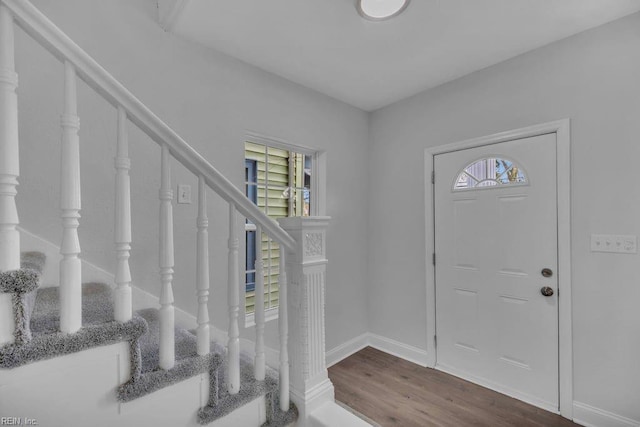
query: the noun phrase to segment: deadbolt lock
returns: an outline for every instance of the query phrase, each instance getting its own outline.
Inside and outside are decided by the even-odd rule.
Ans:
[[[543,268],[541,272],[542,276],[546,278],[550,277],[553,275],[553,271],[551,269],[547,268]]]

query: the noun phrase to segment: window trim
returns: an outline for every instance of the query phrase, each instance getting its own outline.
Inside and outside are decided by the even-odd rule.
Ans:
[[[245,160],[245,154],[244,147],[246,142],[264,145],[273,148],[291,151],[309,156],[312,160],[311,189],[311,203],[310,216],[326,216],[326,176],[327,158],[326,151],[310,148],[309,147],[290,143],[284,140],[271,137],[247,130],[242,141],[243,153],[243,163]],[[249,313],[246,312],[246,304],[241,304],[243,314],[244,328],[255,326],[255,312]],[[277,319],[278,319],[278,307],[275,307],[265,310],[265,323]],[[242,294],[246,299],[246,283],[242,282]],[[245,232],[251,227],[255,228],[254,224],[245,224]],[[246,266],[246,246],[242,250],[245,255],[245,268]],[[243,268],[243,275],[246,282],[246,272]],[[242,240],[246,244],[246,238]],[[246,186],[246,182],[242,185]]]

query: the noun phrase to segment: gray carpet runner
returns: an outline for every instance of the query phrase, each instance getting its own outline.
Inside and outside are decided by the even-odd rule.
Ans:
[[[131,379],[116,389],[118,401],[127,402],[203,373],[210,373],[210,397],[207,405],[198,411],[198,421],[202,424],[207,424],[264,395],[267,403],[267,421],[263,426],[284,426],[293,423],[298,417],[297,409],[291,403],[289,411],[284,412],[279,409],[277,372],[268,368],[265,381],[257,381],[253,376],[253,365],[250,358],[243,355],[241,359],[241,388],[237,395],[227,393],[225,348],[212,342],[211,353],[205,356],[198,356],[196,350],[197,338],[192,332],[179,328],[175,328],[175,366],[170,370],[159,369],[159,323],[158,310],[151,308],[136,312],[130,321],[123,323],[115,322],[113,318],[112,290],[108,285],[100,283],[86,283],[82,285],[82,328],[74,334],[59,333],[59,301],[58,288],[36,289],[45,261],[43,253],[31,252],[22,255],[22,268],[14,272],[0,272],[0,292],[12,292],[14,296],[14,309],[16,317],[16,343],[0,347],[0,368],[11,368],[104,345],[125,341],[129,342],[131,359]]]
[[[141,336],[147,332],[147,325],[143,317],[135,316],[128,322],[122,323],[113,321],[113,306],[111,300],[111,290],[108,285],[96,283],[89,283],[82,286],[83,313],[82,327],[78,332],[71,334],[59,332],[59,307],[58,288],[48,288],[38,289],[36,294],[32,312],[28,313],[30,318],[30,331],[32,339],[25,343],[16,343],[0,348],[0,368],[12,368],[34,362],[77,352],[96,347],[127,341],[135,344]]]
[[[159,313],[157,309],[149,308],[136,313],[144,319],[149,329],[137,342],[131,353],[137,352],[140,356],[139,366],[137,366],[137,354],[132,360],[132,364],[136,369],[130,380],[118,388],[117,393],[118,400],[122,402],[128,402],[168,386],[206,372],[215,373],[221,364],[222,356],[212,352],[205,356],[197,356],[197,343],[196,336],[186,330],[179,328],[175,328],[175,364],[172,369],[166,370],[159,368]]]
[[[210,395],[208,404],[198,412],[198,419],[201,424],[207,424],[229,413],[260,396],[265,395],[267,407],[267,422],[262,426],[285,426],[294,422],[298,416],[297,408],[291,403],[288,411],[284,412],[280,410],[279,398],[278,373],[271,368],[267,367],[264,381],[259,381],[254,378],[254,369],[252,359],[241,353],[240,364],[240,391],[232,396],[227,390],[227,379],[225,375],[227,368],[227,361],[225,357],[216,372],[210,375]],[[212,344],[212,351],[223,353],[225,349],[216,344]]]

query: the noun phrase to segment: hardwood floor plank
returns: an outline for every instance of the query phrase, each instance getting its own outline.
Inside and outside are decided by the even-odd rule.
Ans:
[[[329,375],[335,387],[336,399],[383,426],[424,427],[430,426],[445,427],[478,426],[505,427],[568,427],[576,424],[557,415],[445,373],[420,366],[372,348],[367,347],[329,368]]]

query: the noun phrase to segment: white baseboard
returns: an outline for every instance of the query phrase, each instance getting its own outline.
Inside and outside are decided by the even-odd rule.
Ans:
[[[370,345],[369,344],[369,333],[364,333],[326,352],[325,358],[327,367],[329,367],[335,364],[357,352]]]
[[[630,419],[601,409],[579,402],[574,401],[573,410],[573,421],[587,427],[640,427],[640,421]]]
[[[369,345],[377,349],[414,363],[424,367],[427,367],[427,352],[425,349],[421,349],[377,334],[369,333]]]
[[[362,349],[369,346],[390,354],[425,367],[427,366],[427,351],[380,335],[369,333],[364,333],[326,352],[326,363],[328,367],[333,365]]]
[[[520,391],[492,381],[487,379],[453,367],[440,363],[438,363],[435,368],[436,369],[443,372],[479,385],[483,387],[514,398],[529,404],[543,409],[551,413],[560,414],[557,402],[550,402],[540,398],[524,393]]]

